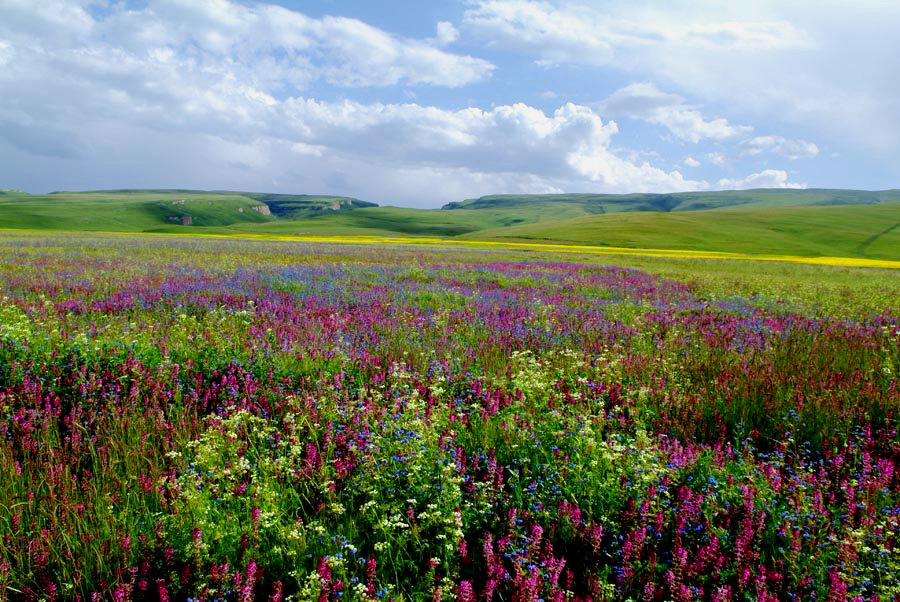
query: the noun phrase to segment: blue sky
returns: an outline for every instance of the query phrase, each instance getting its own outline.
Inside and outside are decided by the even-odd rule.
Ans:
[[[672,0],[655,2],[532,0],[250,2],[242,0],[0,0],[0,187],[36,192],[127,187],[170,187],[343,194],[387,204],[433,208],[451,200],[496,193],[681,191],[771,187],[831,187],[880,189],[900,187],[900,45],[894,29],[900,21],[900,3],[869,0],[854,2]]]

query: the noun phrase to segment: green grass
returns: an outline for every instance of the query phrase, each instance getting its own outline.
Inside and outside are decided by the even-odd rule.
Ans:
[[[225,226],[239,222],[258,223],[275,219],[252,209],[263,203],[236,193],[213,193],[186,191],[110,191],[82,193],[56,193],[45,195],[7,194],[0,197],[0,227],[9,228],[132,231],[149,231],[170,225],[182,217],[190,217],[195,226]]]
[[[253,234],[303,236],[409,236],[452,237],[477,231],[485,227],[498,228],[515,223],[516,219],[501,211],[458,211],[450,212],[392,207],[372,207],[336,212],[303,219],[280,219],[259,224],[239,223],[224,227],[198,229],[194,227],[168,226],[153,230],[159,232],[179,233],[200,232],[214,234]]]
[[[419,246],[317,244],[254,239],[18,230],[0,233],[0,530],[0,599],[106,599],[383,600],[475,599],[467,594],[497,576],[497,591],[478,599],[588,599],[683,599],[693,592],[754,592],[759,599],[885,599],[900,590],[900,558],[888,552],[896,539],[900,492],[893,468],[897,447],[900,272],[752,262],[592,255],[575,247],[561,254],[497,246],[490,252],[442,240]],[[566,569],[564,586],[552,576]]]
[[[448,204],[442,211],[378,206],[349,197],[169,189],[72,192],[32,195],[18,191],[0,191],[0,228],[54,230],[180,233],[348,236],[356,235],[393,236],[460,237],[469,239],[546,241],[643,248],[663,248],[815,256],[819,255],[894,259],[900,257],[900,191],[808,190],[765,190],[655,194],[606,195],[584,194],[542,195],[497,195]],[[264,205],[273,215],[253,210]],[[191,225],[180,225],[185,216],[191,219]]]
[[[180,228],[180,217],[191,217],[191,228],[229,226],[235,224],[259,224],[273,221],[279,218],[299,218],[340,212],[373,204],[346,197],[186,190],[170,189],[166,190],[121,190],[53,193],[44,195],[33,195],[16,191],[4,191],[0,196],[0,228],[53,229],[111,231],[167,231]],[[272,215],[266,215],[253,208],[267,207]]]
[[[640,212],[593,216],[485,230],[466,235],[465,238],[493,240],[530,240],[577,243],[606,246],[722,251],[763,254],[864,257],[887,259],[900,259],[900,201],[861,206],[826,206],[766,209],[725,209],[696,212],[660,213]]]
[[[554,211],[560,212],[558,219],[583,215],[589,215],[629,211],[654,211],[658,212],[703,210],[729,207],[762,208],[791,207],[813,205],[863,205],[900,200],[900,190],[872,191],[829,189],[756,189],[737,191],[691,192],[664,194],[557,194],[535,195],[491,195],[445,205],[446,210],[513,208],[531,213],[538,210],[552,215]]]
[[[336,211],[377,206],[376,204],[363,201],[349,197],[336,196],[279,194],[261,193],[241,193],[245,196],[265,203],[275,216],[285,219],[299,219],[324,215],[328,215]]]
[[[601,265],[614,265],[636,269],[689,284],[692,290],[708,299],[742,298],[761,300],[777,309],[822,315],[858,317],[883,312],[885,308],[895,306],[900,294],[900,271],[753,261],[723,261],[695,259],[623,256],[606,255],[602,257],[584,257],[577,260],[586,263]]]
[[[301,235],[324,234],[395,234],[433,236],[455,236],[477,231],[486,228],[499,228],[521,223],[520,219],[503,210],[478,210],[444,211],[389,207],[375,207],[358,209],[302,220],[276,222],[260,228],[234,228],[234,230]]]

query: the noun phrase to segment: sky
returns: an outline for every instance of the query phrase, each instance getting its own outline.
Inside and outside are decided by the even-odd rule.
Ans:
[[[345,195],[385,204],[424,208],[487,194],[575,192],[615,193],[766,188],[900,189],[900,2],[805,0],[611,0],[607,1],[525,0],[268,0],[0,0],[0,188],[37,192],[122,188],[184,188]]]

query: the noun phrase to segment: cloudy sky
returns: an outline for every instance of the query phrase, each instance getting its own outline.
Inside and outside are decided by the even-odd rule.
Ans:
[[[756,0],[747,3],[718,0],[544,0],[269,0],[0,0],[0,187],[36,192],[129,187],[165,187],[343,194],[387,204],[430,208],[451,200],[494,193],[681,191],[773,187],[834,187],[876,189],[900,187],[900,1]]]

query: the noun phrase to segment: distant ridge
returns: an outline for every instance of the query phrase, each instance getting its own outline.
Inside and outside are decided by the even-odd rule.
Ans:
[[[852,205],[871,204],[900,199],[900,189],[876,191],[833,189],[750,189],[752,190],[666,193],[598,194],[589,193],[529,194],[515,195],[511,194],[491,195],[444,204],[443,210],[472,209],[492,209],[542,205],[582,206],[583,215],[610,213],[622,211],[657,211],[661,212],[706,210],[730,207],[782,207],[816,205]]]
[[[900,190],[870,191],[822,189],[789,190],[778,189],[660,194],[615,194],[491,195],[447,204],[441,209],[418,209],[384,206],[345,196],[178,189],[122,189],[33,195],[16,191],[0,191],[0,228],[87,231],[286,235],[315,236],[417,236],[497,240],[543,241],[608,246],[736,251],[751,253],[815,255],[900,259]]]
[[[281,219],[301,219],[378,205],[350,197],[327,195],[288,194],[229,191],[223,190],[211,191],[171,188],[167,189],[119,189],[76,192],[58,191],[43,195],[34,195],[18,191],[3,191],[0,195],[0,227],[51,229],[136,231],[156,231],[176,226],[203,227],[218,227],[259,223]]]
[[[900,259],[900,200],[852,205],[812,205],[792,207],[733,207],[702,211],[675,211],[660,213],[641,211],[591,215],[481,230],[463,235],[466,239],[568,243],[620,247],[742,252],[775,255],[825,256],[829,255],[885,259]]]

